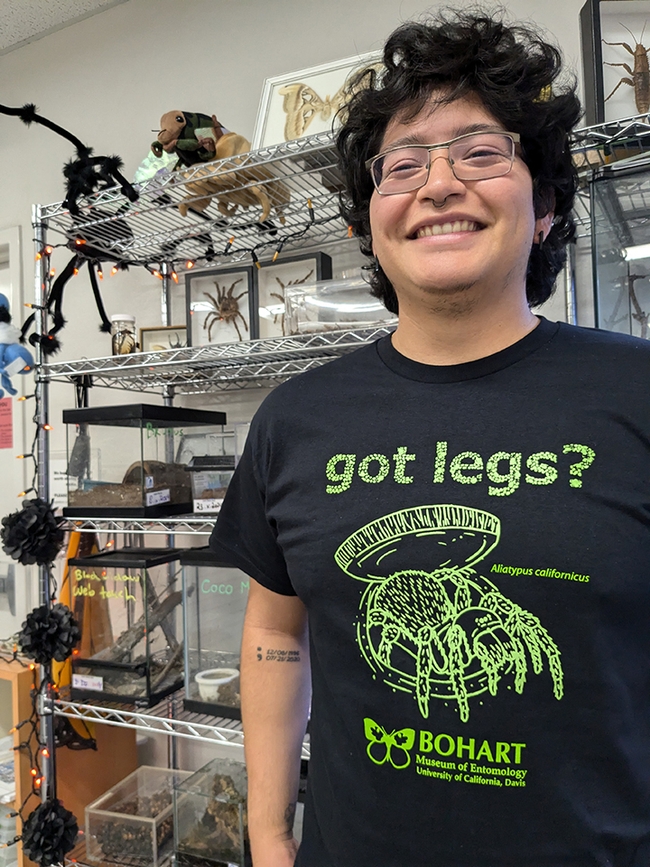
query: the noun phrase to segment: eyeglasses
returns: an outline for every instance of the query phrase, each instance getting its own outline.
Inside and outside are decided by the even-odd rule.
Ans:
[[[516,144],[520,143],[520,135],[512,132],[476,132],[464,134],[443,143],[402,146],[395,147],[377,155],[366,162],[365,166],[370,172],[377,192],[381,195],[392,195],[409,192],[422,187],[427,183],[431,164],[431,152],[438,149],[448,149],[446,158],[455,177],[460,181],[496,178],[510,173],[514,160]]]

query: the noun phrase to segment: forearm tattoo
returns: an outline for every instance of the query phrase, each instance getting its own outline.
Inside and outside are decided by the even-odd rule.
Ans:
[[[257,647],[257,661],[282,662],[301,662],[300,650],[288,650],[268,648],[263,648],[260,646]]]

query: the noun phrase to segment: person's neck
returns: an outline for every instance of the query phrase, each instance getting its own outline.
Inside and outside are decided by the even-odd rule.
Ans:
[[[447,311],[412,310],[406,305],[400,305],[399,324],[392,336],[392,343],[395,349],[403,355],[417,362],[434,365],[452,365],[473,361],[496,353],[519,341],[537,327],[539,320],[531,311],[524,299],[523,303],[511,305],[505,310],[499,305],[484,309],[481,304],[461,310],[451,308]]]

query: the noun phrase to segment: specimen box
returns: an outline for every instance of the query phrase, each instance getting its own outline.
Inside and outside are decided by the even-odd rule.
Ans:
[[[185,675],[185,709],[235,719],[241,719],[240,704],[239,676],[241,636],[250,580],[245,573],[217,559],[209,548],[193,548],[182,552],[180,559],[183,574]]]
[[[67,517],[158,517],[192,512],[192,495],[190,478],[185,468],[190,458],[184,445],[189,429],[197,437],[222,432],[226,419],[224,412],[143,404],[63,410],[63,420],[67,427],[67,468],[68,504],[63,511]],[[90,461],[91,444],[100,457],[97,461]]]
[[[226,867],[249,867],[250,863],[246,812],[247,780],[244,762],[235,759],[215,758],[194,774],[180,781],[174,788],[174,816],[175,854],[176,864],[188,867],[202,867],[205,862]]]
[[[289,285],[284,289],[285,307],[285,329],[287,334],[293,334],[335,330],[352,330],[382,325],[394,325],[397,321],[393,314],[386,309],[380,300],[371,296],[369,284],[360,276],[345,279],[320,281],[307,284]]]
[[[174,818],[173,795],[174,787],[190,776],[192,772],[145,766],[141,766],[85,808],[85,830],[87,859],[92,863],[115,863],[129,867],[158,867],[172,854],[174,840]]]
[[[149,707],[182,685],[183,674],[182,620],[182,584],[178,562],[179,549],[126,548],[68,560],[75,615],[80,624],[81,640],[72,657],[72,699],[108,699]]]

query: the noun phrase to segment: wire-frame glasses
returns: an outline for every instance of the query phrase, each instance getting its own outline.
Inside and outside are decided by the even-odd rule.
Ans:
[[[442,143],[400,146],[388,149],[367,161],[365,165],[369,170],[378,193],[382,195],[392,195],[413,191],[425,185],[429,176],[432,150],[448,149],[448,156],[435,158],[446,158],[455,177],[462,181],[495,178],[509,173],[514,161],[516,145],[521,141],[518,133],[481,131],[465,134]]]

